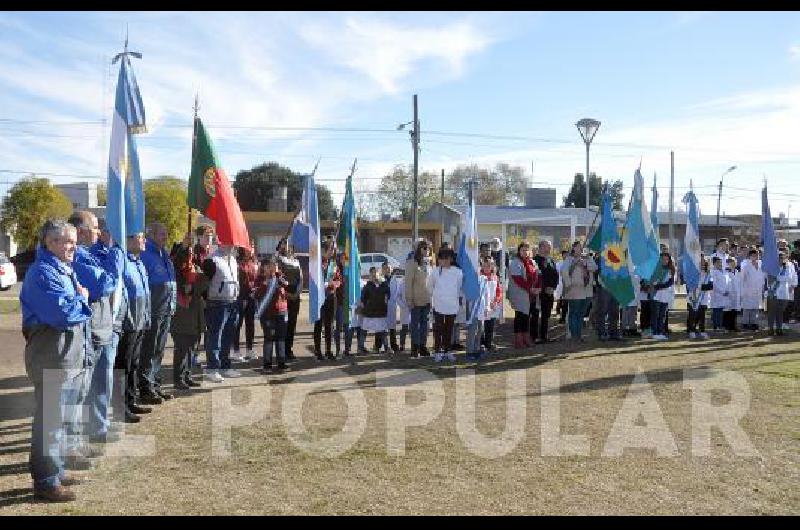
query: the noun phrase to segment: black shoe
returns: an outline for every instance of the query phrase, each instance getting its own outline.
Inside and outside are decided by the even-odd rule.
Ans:
[[[160,390],[156,390],[155,392],[157,396],[164,400],[165,401],[173,399],[175,397],[171,394],[167,393]]]
[[[176,390],[188,390],[191,388],[187,383],[183,382],[176,382],[178,383],[174,383],[173,388]]]
[[[350,358],[354,356],[350,351],[345,350],[343,353],[343,357],[346,358]]]
[[[296,360],[296,356],[291,351],[287,351],[289,352],[286,352],[286,357],[287,361],[292,361]]]
[[[190,379],[187,379],[183,382],[189,387],[198,387],[202,386],[202,384],[193,380],[194,379],[188,378]]]
[[[139,399],[139,402],[146,405],[157,405],[162,404],[164,400],[156,394],[146,393],[142,393]],[[134,410],[132,412],[138,412]]]
[[[93,435],[89,437],[89,443],[100,444],[113,443],[118,441],[122,438],[117,432],[113,431],[109,431],[105,433],[97,435]]]
[[[272,363],[264,363],[262,367],[262,373],[267,373],[272,371],[274,367]]]
[[[64,467],[65,469],[78,471],[89,470],[93,468],[93,464],[88,458],[81,456],[68,456],[64,458]]]
[[[451,350],[460,351],[465,351],[465,347],[463,345],[459,344],[452,344],[450,348]]]
[[[336,360],[336,358],[331,352],[327,352],[325,355],[325,358],[329,360]]]
[[[277,371],[283,371],[287,369],[288,368],[287,364],[283,362],[279,362],[277,366]]]
[[[34,489],[34,498],[40,500],[51,502],[71,502],[76,500],[76,494],[61,484],[52,488],[42,489]]]
[[[430,357],[430,351],[425,346],[421,346],[418,352],[420,356],[425,357]]]
[[[148,407],[144,407],[137,404],[134,404],[129,407],[129,412],[130,412],[134,414],[147,414],[152,412],[152,408]]]

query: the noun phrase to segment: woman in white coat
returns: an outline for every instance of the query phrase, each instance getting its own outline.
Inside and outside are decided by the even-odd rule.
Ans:
[[[794,298],[794,290],[798,284],[798,278],[793,265],[789,263],[787,254],[782,253],[779,255],[780,265],[779,273],[777,277],[770,277],[768,280],[770,284],[768,291],[767,305],[768,309],[767,313],[769,330],[769,335],[783,335],[783,318],[786,305]]]
[[[740,283],[740,300],[742,312],[742,329],[754,331],[759,331],[758,318],[762,303],[765,286],[766,277],[761,267],[761,263],[758,259],[758,252],[755,250],[750,250],[748,254],[748,260],[742,263],[739,275]]]

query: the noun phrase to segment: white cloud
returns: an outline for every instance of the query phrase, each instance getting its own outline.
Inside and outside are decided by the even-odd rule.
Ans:
[[[466,60],[472,55],[483,50],[491,43],[491,39],[467,21],[459,21],[436,27],[418,27],[396,24],[373,18],[362,18],[348,17],[341,26],[328,23],[318,23],[305,26],[301,31],[302,37],[309,43],[328,54],[334,61],[367,77],[383,91],[393,94],[399,92],[402,84],[413,71],[430,61],[438,71],[446,77],[457,77],[463,73]]]
[[[791,59],[796,60],[800,60],[800,44],[795,44],[789,47],[789,54]]]

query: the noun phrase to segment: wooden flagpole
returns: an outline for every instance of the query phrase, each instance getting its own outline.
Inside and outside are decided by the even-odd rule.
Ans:
[[[198,95],[196,92],[194,107],[192,146],[191,164],[190,175],[194,167],[194,163],[196,154],[197,128],[197,121],[199,106],[198,99]],[[191,235],[192,229],[192,208],[191,205],[188,209],[188,221],[187,219],[188,231]]]

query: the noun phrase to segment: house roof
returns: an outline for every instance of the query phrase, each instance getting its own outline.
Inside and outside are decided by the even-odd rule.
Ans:
[[[520,206],[492,205],[476,205],[476,214],[478,222],[482,224],[499,224],[504,221],[545,219],[560,216],[576,215],[576,225],[592,224],[597,214],[597,210],[582,208],[551,208],[539,209]],[[720,217],[720,226],[739,227],[750,226],[746,222]],[[686,212],[674,212],[674,225],[686,225],[687,216]],[[712,215],[700,215],[700,225],[707,226],[716,224],[716,217]],[[669,212],[657,212],[659,225],[669,225]],[[615,211],[614,213],[618,220],[623,221],[626,216],[625,212]],[[466,205],[456,205],[451,208],[461,214],[464,210]]]

